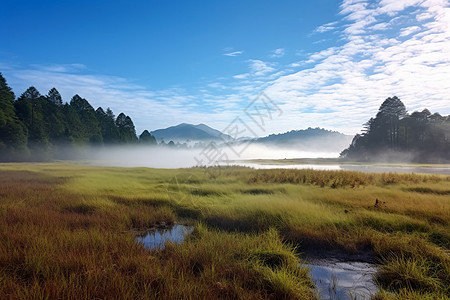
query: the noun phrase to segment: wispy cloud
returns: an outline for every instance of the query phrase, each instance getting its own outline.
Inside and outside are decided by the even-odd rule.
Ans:
[[[337,49],[333,47],[329,48],[328,48],[319,52],[314,53],[309,56],[309,59],[304,63],[312,63],[321,60],[330,56],[336,53]]]
[[[223,55],[232,57],[237,56],[243,54],[243,51],[231,51],[233,52],[224,53]]]
[[[261,80],[264,82],[269,81],[274,78],[275,75],[281,76],[282,73],[273,73],[277,70],[272,66],[275,64],[271,63],[262,61],[262,60],[251,59],[247,60],[248,64],[249,72],[235,75],[234,74],[233,78],[239,80],[244,80],[241,84],[249,84],[255,86],[260,86]]]
[[[74,72],[87,69],[87,67],[83,64],[74,63],[72,64],[63,64],[43,65],[36,64],[30,65],[36,69],[43,70],[41,71],[57,72],[61,73]]]
[[[401,29],[400,33],[400,37],[408,36],[409,35],[416,32],[420,31],[422,29],[418,26],[410,26],[412,27],[408,27]]]
[[[422,2],[435,2],[436,4],[440,4],[437,2],[445,3],[445,1],[429,1],[417,0],[400,0],[402,1],[394,0],[381,0],[379,5],[378,11],[381,13],[385,13],[389,15],[390,16],[395,16],[397,12],[402,11],[406,8],[416,6],[422,4]]]
[[[248,60],[250,64],[251,73],[255,76],[263,76],[276,70],[270,65],[272,64],[265,62],[261,60],[257,60],[251,59],[252,60]]]
[[[242,74],[234,75],[233,78],[238,79],[245,79],[249,77],[251,75],[248,73],[244,73]]]
[[[333,22],[332,22],[325,24],[324,24],[316,28],[313,32],[314,33],[322,33],[336,29],[337,21]]]
[[[228,88],[225,85],[219,82],[215,82],[207,84],[208,87],[215,89],[220,89],[222,90]]]
[[[285,54],[285,49],[283,48],[280,48],[273,50],[271,56],[271,57],[275,58],[279,58],[284,56]]]

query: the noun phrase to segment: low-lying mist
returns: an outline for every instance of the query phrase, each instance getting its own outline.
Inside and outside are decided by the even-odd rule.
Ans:
[[[219,147],[210,149],[209,147],[202,148],[186,149],[173,148],[165,146],[121,146],[87,147],[79,149],[74,153],[73,157],[66,153],[68,159],[80,160],[84,163],[92,165],[120,167],[141,167],[164,168],[184,168],[202,165],[207,166],[214,165],[239,164],[239,160],[262,159],[319,158],[317,157],[330,158],[339,157],[339,152],[313,151],[308,151],[298,150],[292,147],[286,148],[256,144],[249,144],[239,155],[234,152],[233,149],[224,145]]]

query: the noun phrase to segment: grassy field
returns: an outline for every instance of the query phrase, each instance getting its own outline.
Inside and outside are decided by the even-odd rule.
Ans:
[[[331,249],[347,253],[372,253],[380,266],[376,278],[381,289],[374,299],[448,299],[450,289],[450,176],[402,174],[372,174],[344,171],[282,170],[255,170],[239,167],[168,170],[140,168],[105,168],[54,163],[50,164],[0,164],[0,299],[93,299],[315,299],[314,285],[308,277],[308,268],[301,267],[303,252],[327,253]],[[195,230],[182,245],[168,244],[163,251],[149,251],[135,241],[135,233],[163,223],[170,224],[174,222],[195,225]]]

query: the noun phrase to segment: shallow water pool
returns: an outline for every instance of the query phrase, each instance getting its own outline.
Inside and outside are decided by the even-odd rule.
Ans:
[[[369,300],[371,296],[375,295],[378,289],[373,278],[377,270],[375,265],[370,263],[358,261],[344,261],[336,259],[316,259],[311,261],[306,265],[310,267],[310,275],[316,286],[316,289],[320,299],[328,300],[335,299],[348,299]]]
[[[171,242],[181,244],[184,240],[186,236],[193,232],[194,228],[193,226],[189,226],[177,224],[171,227],[167,228],[159,228],[150,230],[142,234],[137,237],[137,242],[143,244],[145,248],[152,250],[160,250],[165,248],[166,242]]]

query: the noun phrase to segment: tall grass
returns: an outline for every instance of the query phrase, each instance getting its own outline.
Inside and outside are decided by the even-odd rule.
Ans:
[[[339,249],[344,252],[372,252],[380,265],[377,279],[382,290],[376,297],[401,299],[440,298],[449,293],[450,279],[450,204],[446,191],[450,190],[450,176],[404,174],[371,174],[343,171],[285,170],[256,170],[234,167],[205,169],[165,170],[138,168],[102,168],[63,164],[5,164],[0,166],[0,299],[60,298],[191,299],[310,299],[316,297],[306,269],[299,267],[301,252]],[[195,232],[181,245],[170,244],[162,251],[148,251],[135,242],[134,232],[174,222],[196,225]]]
[[[256,171],[248,177],[248,183],[280,183],[303,184],[311,184],[322,187],[328,186],[332,188],[349,187],[353,188],[371,184],[382,184],[380,185],[403,183],[420,183],[450,181],[450,176],[445,177],[434,175],[400,174],[401,173],[366,173],[354,171],[318,171],[310,169],[303,169],[299,170],[291,169],[276,169],[274,170],[260,170]]]

